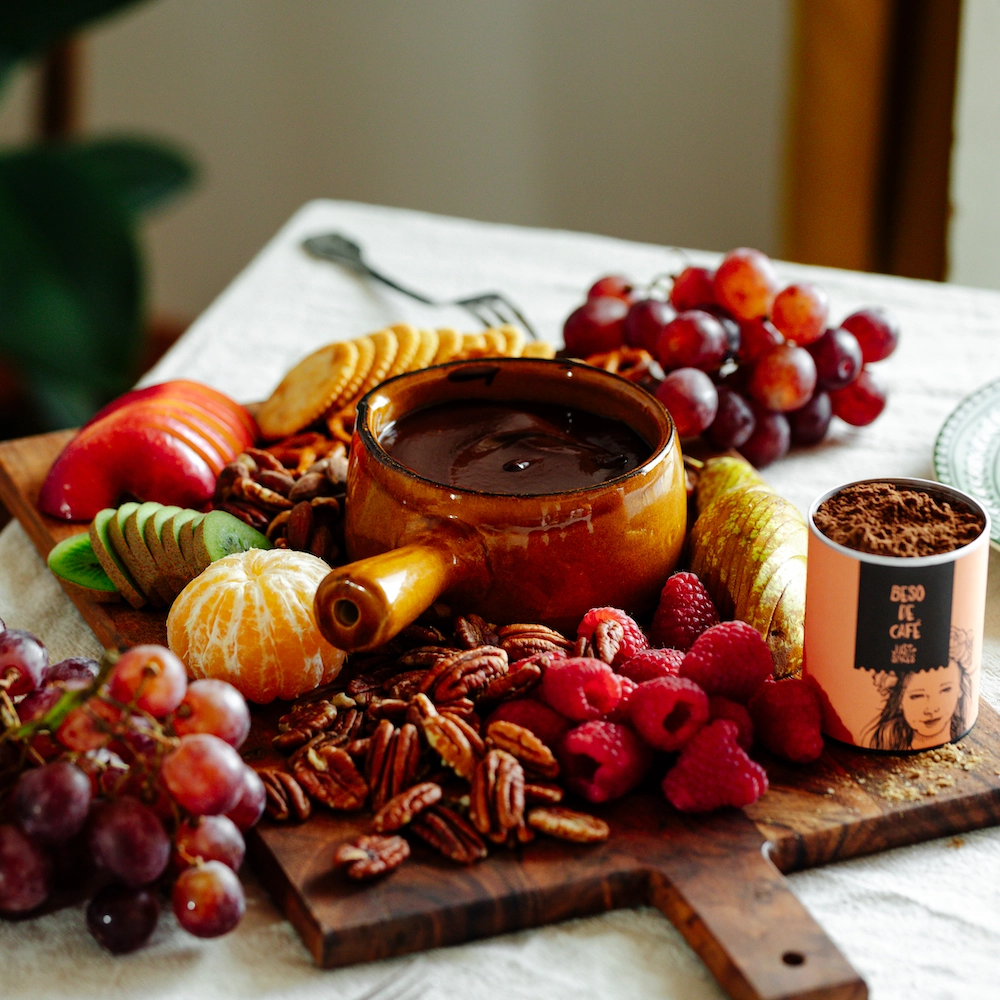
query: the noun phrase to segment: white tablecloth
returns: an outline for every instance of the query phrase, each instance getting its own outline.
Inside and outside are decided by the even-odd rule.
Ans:
[[[80,907],[21,922],[0,922],[0,998],[198,998],[353,998],[404,968],[426,997],[545,1000],[555,997],[712,998],[723,995],[679,935],[655,910],[623,911],[387,962],[327,972],[318,969],[251,875],[245,873],[249,912],[235,933],[216,941],[200,941],[183,933],[167,913],[147,948],[130,956],[111,958],[91,941]],[[573,233],[527,230],[348,203],[318,201],[305,205],[143,381],[182,376],[200,379],[242,400],[264,398],[289,366],[314,347],[404,320],[472,328],[463,313],[431,311],[302,253],[297,246],[305,235],[336,229],[355,238],[385,272],[441,297],[497,289],[512,295],[547,339],[559,341],[562,320],[601,273],[624,272],[641,281],[677,268],[681,258],[710,263],[716,257]],[[793,890],[869,983],[875,1000],[954,998],[977,1000],[1000,996],[1000,830],[986,830],[793,875]],[[931,476],[931,450],[936,431],[960,397],[1000,373],[1000,294],[923,282],[780,264],[781,277],[818,279],[829,291],[836,321],[863,304],[884,303],[900,316],[904,333],[898,353],[880,366],[891,387],[890,406],[875,425],[857,431],[843,425],[820,447],[792,454],[765,473],[775,488],[804,509],[819,492],[853,478],[898,475]],[[0,618],[43,636],[55,657],[97,653],[96,639],[48,574],[17,523],[0,534]],[[995,705],[1000,704],[1000,578],[993,554],[986,630],[984,694]]]

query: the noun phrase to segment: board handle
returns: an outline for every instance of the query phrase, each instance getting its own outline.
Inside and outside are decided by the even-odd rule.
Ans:
[[[766,856],[766,843],[757,829],[740,811],[727,810],[699,819],[697,830],[691,828],[688,849],[671,857],[660,857],[656,869],[650,872],[650,902],[668,917],[698,954],[726,992],[736,1000],[867,1000],[867,985],[791,891],[785,878]]]

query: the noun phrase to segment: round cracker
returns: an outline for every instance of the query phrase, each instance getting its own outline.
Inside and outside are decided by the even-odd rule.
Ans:
[[[338,396],[328,405],[327,410],[337,410],[351,402],[357,397],[360,388],[371,370],[376,353],[376,346],[371,337],[365,336],[353,340],[358,352],[357,366],[351,379]]]
[[[505,338],[505,345],[504,352],[506,356],[514,358],[521,357],[525,346],[526,340],[524,333],[517,327],[507,324],[498,328]]]
[[[421,344],[420,332],[408,324],[396,324],[391,328],[397,337],[398,345],[397,353],[390,369],[385,377],[387,379],[411,370],[412,362]]]
[[[438,348],[434,358],[434,364],[441,364],[456,359],[462,349],[463,336],[453,329],[447,328],[439,328],[437,332],[439,336]]]
[[[340,395],[355,375],[359,358],[358,348],[354,342],[346,341],[327,345],[309,355],[293,367],[258,411],[257,421],[263,436],[268,439],[278,439],[294,434],[320,417]]]
[[[425,368],[433,364],[439,345],[439,335],[436,330],[426,329],[419,330],[420,338],[420,343],[416,353],[410,364],[409,371],[413,371]]]
[[[525,343],[521,356],[527,358],[553,359],[557,351],[553,345],[543,341],[533,341]]]
[[[372,388],[384,381],[395,360],[399,345],[398,337],[390,327],[369,335],[375,347],[375,353],[370,371],[358,390],[355,398],[361,398]]]

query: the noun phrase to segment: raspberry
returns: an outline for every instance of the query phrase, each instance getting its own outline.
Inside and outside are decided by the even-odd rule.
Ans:
[[[766,683],[751,700],[749,707],[756,734],[761,745],[775,755],[797,763],[808,763],[820,758],[824,746],[821,730],[821,708],[817,694],[809,683],[796,677],[784,680]]]
[[[638,687],[638,683],[625,676],[619,675],[619,680],[621,687],[621,699],[615,707],[606,717],[608,721],[625,725],[629,724],[629,706],[632,695]]]
[[[694,573],[681,572],[671,575],[663,588],[651,627],[651,639],[654,646],[671,647],[681,650],[688,650],[699,636],[707,629],[719,623],[719,615],[705,587]]]
[[[741,807],[751,804],[768,789],[768,780],[765,770],[750,759],[736,741],[737,726],[731,721],[720,719],[703,728],[685,747],[676,763],[663,780],[662,789],[669,802],[679,810],[687,812],[703,812],[726,806]]]
[[[648,649],[642,651],[620,666],[617,671],[620,675],[630,678],[637,683],[663,676],[678,675],[680,664],[684,656],[682,651],[675,649]]]
[[[621,624],[624,630],[624,636],[620,647],[612,662],[612,666],[618,666],[626,662],[639,652],[649,647],[649,642],[637,623],[622,610],[610,607],[590,609],[579,624],[577,635],[590,640],[598,623],[607,620],[614,620]]]
[[[657,678],[641,683],[631,697],[629,706],[630,720],[638,733],[646,743],[658,750],[676,751],[689,741],[708,720],[709,712],[708,698],[696,683],[682,678],[670,676]]]
[[[540,686],[537,690],[541,700],[567,718],[577,721],[596,719],[612,711],[621,698],[621,686],[620,679],[607,664],[597,659],[580,657],[560,660],[551,663],[543,674]]]
[[[721,695],[745,705],[773,673],[773,662],[770,651],[756,629],[745,622],[737,620],[722,623],[709,628],[694,643],[681,664],[680,676],[689,678],[701,686],[708,695]]]
[[[557,746],[565,734],[572,727],[571,723],[545,704],[530,698],[523,698],[502,703],[486,720],[484,728],[494,721],[502,720],[511,722],[529,730],[547,746],[553,748]]]
[[[709,697],[709,722],[718,719],[725,719],[734,723],[737,727],[736,741],[740,747],[749,752],[753,744],[754,730],[752,721],[749,711],[742,705],[725,697],[716,695]]]
[[[597,803],[620,797],[635,788],[645,776],[652,760],[652,754],[628,727],[603,720],[595,720],[584,723],[569,731],[563,739],[558,751],[562,777],[570,788],[591,802]]]

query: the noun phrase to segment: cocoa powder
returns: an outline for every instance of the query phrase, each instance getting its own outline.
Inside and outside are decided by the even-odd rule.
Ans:
[[[899,488],[889,483],[859,483],[845,488],[821,503],[814,517],[815,526],[831,540],[854,550],[870,554],[901,557],[918,557],[950,552],[975,540],[983,530],[983,519],[975,511],[940,500],[925,491]]]

